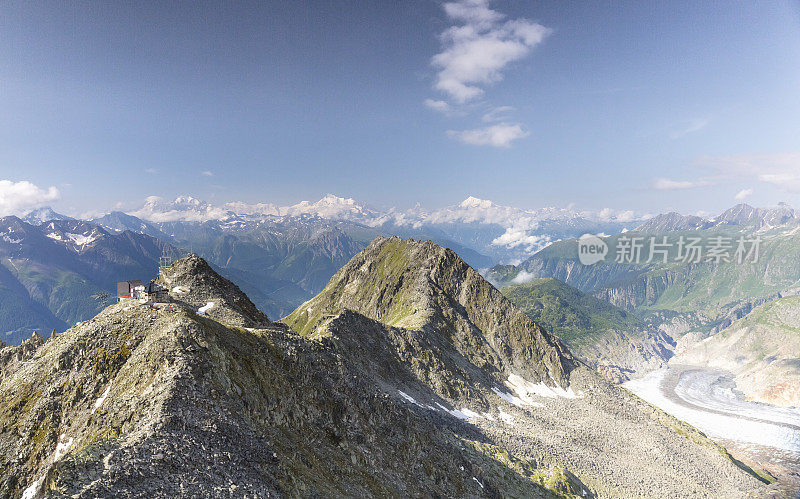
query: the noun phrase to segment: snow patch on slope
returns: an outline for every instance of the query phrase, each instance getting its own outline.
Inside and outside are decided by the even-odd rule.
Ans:
[[[80,246],[84,246],[93,242],[97,240],[98,236],[92,235],[85,235],[81,234],[67,233],[66,236],[75,244]]]
[[[39,489],[43,483],[45,478],[46,477],[42,476],[31,484],[31,485],[24,490],[21,499],[33,499],[38,496]]]
[[[91,412],[93,414],[103,403],[107,397],[109,393],[111,387],[111,383],[109,383],[109,384],[101,396],[97,399]]]
[[[575,393],[570,386],[566,390],[558,386],[551,387],[542,382],[537,383],[533,383],[516,374],[512,374],[508,378],[506,386],[512,390],[523,403],[530,405],[537,403],[530,397],[533,395],[546,398],[559,398],[573,399],[578,398],[582,395]]]
[[[206,312],[215,306],[215,302],[209,301],[207,304],[201,307],[197,310],[197,313],[201,315],[205,315]]]
[[[71,437],[66,441],[66,434],[61,434],[53,458],[53,462],[60,460],[66,453],[72,445],[75,439]]]

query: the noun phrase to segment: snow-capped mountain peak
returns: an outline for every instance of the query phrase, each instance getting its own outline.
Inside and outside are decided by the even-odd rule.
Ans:
[[[326,194],[323,198],[316,202],[304,201],[291,206],[280,208],[281,215],[296,216],[307,214],[318,216],[322,218],[339,219],[361,219],[378,217],[378,213],[358,203],[353,198],[345,198],[330,194]]]
[[[189,196],[179,196],[173,201],[169,201],[157,196],[151,196],[145,199],[144,207],[129,213],[132,215],[142,219],[154,222],[190,221],[199,222],[221,219],[231,214],[230,210],[221,207],[217,207]]]
[[[57,213],[51,207],[47,206],[32,210],[21,219],[24,221],[32,225],[38,226],[50,220],[71,220],[71,217]]]
[[[472,196],[468,196],[466,199],[457,205],[461,208],[473,208],[490,209],[496,205],[491,201],[482,199]]]

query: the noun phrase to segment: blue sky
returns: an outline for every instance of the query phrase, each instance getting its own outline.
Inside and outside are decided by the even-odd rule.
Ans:
[[[472,195],[523,208],[575,205],[587,209],[719,211],[741,200],[764,206],[783,200],[800,207],[800,5],[796,2],[552,2],[464,0],[458,3],[374,1],[174,3],[3,2],[0,6],[0,181],[0,206],[36,199],[73,213],[112,208],[117,202],[131,208],[149,195],[187,194],[214,202],[238,200],[287,204],[333,192],[382,207],[442,207]]]

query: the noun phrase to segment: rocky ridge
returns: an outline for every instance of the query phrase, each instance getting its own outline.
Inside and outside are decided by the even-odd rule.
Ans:
[[[163,269],[159,274],[156,283],[166,288],[172,300],[196,310],[201,314],[227,324],[250,328],[270,326],[271,322],[268,318],[235,284],[216,273],[204,259],[193,254],[175,261],[168,269]]]
[[[390,239],[375,241],[356,262],[356,268],[372,267],[375,279],[397,288],[371,288],[381,294],[358,312],[316,302],[326,313],[305,316],[303,336],[251,309],[239,293],[196,257],[178,261],[159,278],[187,288],[172,306],[153,307],[123,302],[43,343],[0,383],[0,494],[16,496],[143,496],[213,495],[218,497],[325,496],[463,496],[472,497],[625,496],[742,496],[766,491],[757,477],[697,431],[605,381],[571,357],[563,345],[521,313],[460,260],[432,244]],[[197,305],[217,297],[219,315],[197,314]],[[404,263],[399,273],[384,265],[398,260],[377,257],[384,246]],[[358,282],[343,274],[330,284]]]
[[[286,318],[286,323],[304,335],[315,331],[325,318],[347,309],[357,312],[389,326],[415,330],[428,337],[442,336],[462,355],[475,365],[509,375],[516,369],[525,370],[534,382],[564,384],[571,369],[574,365],[572,356],[559,340],[545,331],[512,305],[505,297],[452,251],[429,242],[379,237],[338,272],[318,296],[303,304]]]
[[[283,320],[308,339],[333,340],[354,363],[362,363],[388,392],[395,392],[421,414],[438,421],[451,414],[470,423],[495,444],[522,458],[565,467],[593,494],[612,497],[713,495],[721,492],[738,497],[758,488],[754,473],[696,431],[610,383],[574,359],[565,347],[555,338],[512,306],[507,299],[455,256],[429,242],[379,238],[334,276],[324,291]],[[513,336],[540,353],[540,361],[513,362],[496,347],[504,342],[490,340],[498,324],[505,335]],[[487,339],[467,349],[462,348],[469,337],[467,330]],[[561,366],[561,379],[543,377],[542,371],[551,373]],[[481,297],[471,304],[461,300],[464,296]],[[442,303],[449,303],[449,313],[442,313]]]

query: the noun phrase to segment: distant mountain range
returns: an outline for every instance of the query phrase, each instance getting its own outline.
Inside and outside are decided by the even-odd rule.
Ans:
[[[105,306],[103,298],[92,296],[102,292],[113,293],[116,280],[133,279],[144,279],[157,273],[159,257],[168,244],[152,237],[129,231],[116,233],[108,231],[96,224],[60,217],[35,226],[15,217],[0,218],[0,329],[4,334],[0,337],[0,341],[16,344],[36,330],[47,336],[52,330],[61,331],[77,322],[91,317]]]
[[[777,299],[800,293],[800,219],[788,204],[766,209],[740,204],[711,219],[669,213],[652,218],[632,231],[598,238],[608,249],[604,259],[592,264],[583,264],[579,255],[579,241],[575,239],[556,242],[516,266],[498,265],[487,271],[485,276],[537,320],[564,334],[567,342],[588,361],[599,352],[613,360],[613,352],[624,353],[624,349],[609,350],[602,345],[614,345],[620,329],[633,338],[645,338],[650,345],[639,352],[645,354],[650,350],[662,352],[663,339],[671,337],[677,342],[675,352],[688,351],[681,358],[693,362],[707,354],[716,357],[717,363],[710,357],[703,361],[708,365],[729,368],[739,373],[756,367],[736,364],[748,355],[763,364],[765,356],[775,360],[782,357],[765,353],[780,350],[783,360],[779,384],[789,391],[796,389],[795,379],[800,377],[800,368],[787,358],[787,353],[770,340],[758,347],[755,334],[731,333],[730,325]],[[596,305],[578,310],[585,312],[586,324],[579,328],[578,339],[570,328],[564,331],[564,325],[581,318],[576,305],[585,305],[585,299],[557,288],[543,295],[539,279],[551,278],[632,314],[641,324],[610,323],[603,317],[609,313]],[[751,393],[773,391],[776,398],[796,399],[774,387],[775,379],[767,385],[747,387]],[[682,244],[695,239],[701,247],[701,257],[687,261]],[[789,332],[792,326],[781,325],[773,329],[770,337],[781,337],[793,346],[794,338]],[[724,357],[720,352],[734,343],[726,337],[744,338],[735,345],[738,360]],[[638,240],[640,260],[627,259],[621,248],[629,248]],[[718,259],[711,251],[714,244],[726,244]],[[669,355],[651,355],[655,362],[663,362]],[[748,252],[735,255],[741,241]],[[642,336],[642,330],[660,334]],[[558,308],[548,307],[556,299]],[[606,324],[600,328],[594,326],[598,321]],[[588,345],[581,343],[592,337]]]
[[[352,199],[329,194],[315,202],[304,201],[294,205],[282,207],[267,203],[251,204],[236,202],[216,206],[184,195],[171,201],[156,197],[147,198],[142,207],[128,214],[153,223],[179,222],[238,221],[288,221],[311,216],[330,221],[354,223],[378,230],[382,233],[417,237],[428,234],[459,244],[491,258],[495,263],[519,261],[553,241],[565,238],[576,237],[588,232],[616,233],[625,228],[631,228],[642,221],[630,212],[614,213],[608,210],[600,212],[581,211],[570,208],[547,208],[528,210],[506,206],[470,196],[459,204],[428,212],[419,207],[403,211],[392,208],[385,210],[371,208]]]
[[[674,212],[659,215],[650,219],[635,229],[640,232],[653,232],[658,233],[702,229],[725,226],[739,226],[757,229],[766,229],[798,223],[798,217],[794,209],[785,203],[779,203],[777,207],[769,208],[755,208],[746,204],[739,204],[727,210],[715,218],[707,219],[692,215],[684,215]]]
[[[6,300],[0,303],[0,327],[6,334],[4,341],[15,343],[33,331],[58,331],[97,312],[100,304],[90,296],[102,291],[112,292],[115,279],[148,278],[154,274],[162,249],[176,257],[193,251],[205,258],[221,273],[234,281],[269,315],[280,318],[321,290],[336,271],[375,237],[394,235],[432,241],[452,249],[474,268],[488,268],[498,262],[525,259],[519,266],[506,266],[510,275],[497,278],[498,266],[486,275],[500,284],[522,276],[557,277],[582,291],[602,297],[630,311],[626,296],[636,302],[636,292],[623,291],[619,278],[647,274],[644,269],[617,266],[605,271],[603,265],[568,274],[564,269],[537,270],[537,265],[564,249],[569,253],[573,238],[588,232],[616,234],[637,223],[640,231],[665,233],[677,230],[718,230],[722,227],[761,232],[796,226],[795,212],[785,204],[769,210],[740,205],[711,220],[675,214],[658,215],[643,224],[630,214],[595,214],[566,209],[521,210],[470,197],[459,204],[431,212],[415,209],[404,212],[372,209],[349,199],[328,195],[316,202],[303,202],[287,207],[230,203],[217,207],[190,197],[180,197],[172,201],[149,197],[141,208],[130,213],[112,212],[90,221],[77,221],[47,208],[36,209],[23,218],[2,218],[0,283]],[[785,283],[754,293],[745,290],[737,300],[747,302],[752,296],[769,296],[783,289]],[[106,249],[107,244],[123,240],[134,241],[126,248]],[[63,262],[95,257],[91,265],[67,264]],[[51,270],[39,273],[26,270],[31,263]],[[128,262],[124,263],[116,251],[126,252]],[[18,234],[27,234],[24,244],[17,242]],[[56,254],[47,248],[60,248]]]

